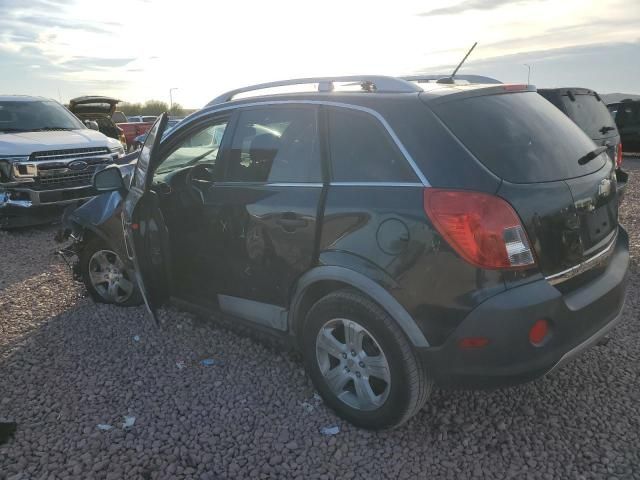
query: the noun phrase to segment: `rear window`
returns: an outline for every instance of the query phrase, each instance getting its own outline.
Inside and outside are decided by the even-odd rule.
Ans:
[[[329,142],[333,180],[339,182],[414,182],[418,181],[413,171],[402,154],[395,145],[381,124],[372,115],[341,108],[329,108],[328,112],[329,132]]]
[[[596,147],[591,139],[561,111],[535,92],[524,92],[474,97],[442,103],[433,107],[434,111],[466,147],[490,170],[499,177],[514,183],[530,183],[562,180],[589,174],[600,169],[606,161],[604,154],[582,166],[577,161]]]
[[[573,96],[573,101],[569,95],[562,95],[561,99],[568,116],[579,126],[583,129],[588,136],[593,139],[597,139],[614,135],[617,131],[615,124],[607,108],[603,102],[597,99],[595,95],[591,94],[578,94]]]

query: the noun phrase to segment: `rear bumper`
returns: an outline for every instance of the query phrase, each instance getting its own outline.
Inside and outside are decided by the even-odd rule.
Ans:
[[[608,265],[594,280],[564,294],[544,279],[506,291],[487,300],[471,312],[442,346],[421,349],[419,353],[428,370],[438,383],[474,387],[495,387],[525,382],[543,375],[573,358],[604,336],[621,318],[625,297],[629,262],[628,237],[624,229],[620,228],[615,248]],[[547,319],[551,325],[550,334],[540,347],[529,343],[529,330],[538,319]],[[468,337],[486,337],[490,341],[484,348],[462,349],[458,346],[460,340]]]

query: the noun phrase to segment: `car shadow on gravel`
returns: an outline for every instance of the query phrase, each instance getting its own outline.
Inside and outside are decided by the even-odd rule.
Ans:
[[[124,309],[79,299],[74,306],[39,326],[0,361],[0,416],[19,422],[15,439],[0,448],[0,480],[20,471],[35,479],[50,473],[75,478],[301,478],[324,475],[328,478],[414,478],[418,475],[457,478],[483,477],[544,478],[631,475],[640,463],[638,452],[640,418],[638,388],[640,355],[637,328],[638,304],[634,297],[607,347],[595,347],[554,374],[527,385],[489,392],[436,390],[427,406],[413,419],[395,431],[371,432],[358,429],[339,419],[316,397],[297,355],[278,350],[171,308],[160,311],[161,326],[156,328],[142,307]],[[322,435],[321,428],[335,425],[341,429],[335,437]],[[135,416],[133,428],[123,428],[124,416]],[[114,427],[107,431],[98,430],[98,423]],[[202,359],[214,359],[214,365],[203,366]]]
[[[9,230],[0,230],[0,252],[2,252],[2,268],[0,272],[0,292],[12,286],[42,273],[51,268],[56,268],[61,265],[61,261],[54,253],[61,248],[54,240],[55,234],[59,227],[54,225],[31,227]],[[43,243],[43,239],[49,240]]]

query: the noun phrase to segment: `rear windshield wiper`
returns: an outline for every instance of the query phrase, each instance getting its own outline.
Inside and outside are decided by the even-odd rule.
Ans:
[[[613,130],[615,129],[615,127],[609,126],[604,126],[598,131],[603,134]]]
[[[586,164],[607,150],[609,148],[606,146],[600,146],[585,155],[578,160],[578,164],[580,165],[584,165]]]

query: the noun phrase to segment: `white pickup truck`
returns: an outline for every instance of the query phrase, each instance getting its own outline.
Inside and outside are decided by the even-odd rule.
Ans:
[[[95,194],[91,185],[93,173],[114,162],[124,155],[124,149],[120,142],[86,126],[64,107],[55,101],[39,97],[21,96],[0,96],[0,228],[9,228],[49,222],[60,216],[62,206],[90,197]]]

